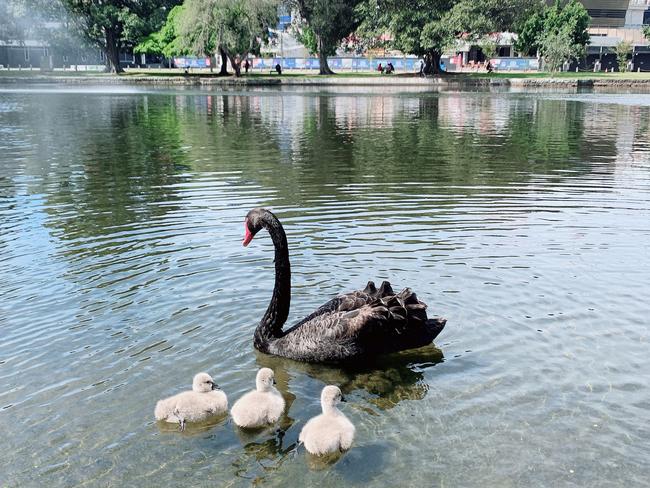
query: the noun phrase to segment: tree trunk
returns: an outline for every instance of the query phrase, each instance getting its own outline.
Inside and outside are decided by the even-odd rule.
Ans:
[[[241,62],[242,58],[228,54],[228,56],[230,60],[232,66],[235,71],[235,76],[240,78],[241,74]]]
[[[319,67],[320,67],[319,74],[322,75],[331,75],[335,74],[328,65],[327,56],[325,53],[326,50],[323,41],[319,36],[318,41],[318,45]]]
[[[435,51],[431,53],[432,64],[433,68],[433,74],[436,75],[440,75],[443,73],[440,69],[440,67],[441,53],[436,51]]]
[[[226,76],[229,74],[227,70],[228,56],[226,52],[223,48],[219,47],[219,51],[221,58],[221,67],[219,75]]]
[[[429,51],[424,58],[425,63],[423,71],[425,75],[441,75],[440,65],[441,53],[437,51]]]
[[[105,51],[107,66],[107,70],[113,73],[122,73],[124,70],[120,67],[119,58],[118,33],[112,29],[105,29],[105,38],[106,42]]]

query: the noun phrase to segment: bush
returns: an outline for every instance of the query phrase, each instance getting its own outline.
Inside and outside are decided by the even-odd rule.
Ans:
[[[627,64],[628,58],[632,52],[632,46],[630,42],[622,41],[617,44],[615,49],[619,71],[623,72],[627,71]]]

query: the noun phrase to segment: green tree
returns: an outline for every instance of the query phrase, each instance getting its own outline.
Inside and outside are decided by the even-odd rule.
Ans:
[[[168,10],[180,1],[178,0],[59,0],[69,14],[71,20],[76,28],[84,37],[87,42],[102,49],[106,56],[107,70],[117,73],[122,71],[119,64],[119,53],[121,48],[134,45],[138,39],[159,28],[165,20]]]
[[[546,18],[548,14],[548,10],[545,6],[544,8],[531,14],[526,21],[522,24],[518,30],[516,39],[514,45],[515,50],[520,53],[527,56],[536,56],[539,50],[541,37],[544,35]]]
[[[229,58],[237,76],[241,75],[241,63],[249,53],[259,53],[260,43],[268,40],[268,29],[277,22],[278,0],[186,0],[182,6],[178,6],[170,11],[167,20],[160,30],[145,37],[135,49],[139,52],[148,52],[162,54],[168,57],[181,54],[212,57],[218,53],[221,57],[221,74],[227,75],[227,63]]]
[[[152,33],[143,38],[134,48],[134,53],[144,53],[149,54],[162,55],[169,59],[177,55],[181,55],[186,53],[181,44],[181,40],[178,34],[180,29],[180,20],[184,9],[184,5],[177,5],[170,10],[166,20],[160,30]]]
[[[642,31],[644,35],[645,38],[649,41],[650,41],[650,25],[647,25],[643,27]]]
[[[327,57],[334,54],[342,39],[354,31],[358,25],[355,9],[360,0],[292,0],[292,4],[298,11],[304,24],[299,27],[302,33],[298,37],[308,48],[312,52],[318,53],[321,75],[334,74],[328,64]]]
[[[318,55],[318,40],[315,33],[308,25],[301,21],[299,21],[298,25],[294,26],[294,34],[297,40],[304,45],[311,55]],[[335,47],[327,55],[331,55],[335,53]]]
[[[627,65],[628,59],[632,53],[632,46],[630,42],[624,41],[620,41],[615,47],[615,51],[617,59],[618,66],[621,73],[627,71]]]
[[[544,33],[539,42],[539,49],[543,56],[546,70],[551,71],[559,71],[565,61],[571,59],[576,59],[584,54],[584,46],[577,44],[573,44],[573,38],[570,26],[567,26],[558,30],[550,30]]]
[[[357,33],[362,37],[378,40],[381,36],[390,38],[389,46],[408,54],[425,57],[425,73],[438,72],[439,64],[439,59],[443,49],[453,42],[453,35],[442,21],[443,15],[453,7],[455,0],[366,0],[357,7],[357,15],[362,20]]]
[[[497,40],[493,39],[487,35],[479,41],[477,45],[481,50],[483,54],[488,60],[495,57],[498,52],[498,44]]]
[[[227,55],[235,71],[235,76],[241,76],[241,64],[247,57],[249,53],[259,54],[262,43],[268,42],[269,28],[276,25],[278,18],[277,14],[278,4],[277,0],[230,0],[227,8],[218,11],[217,21],[221,29],[218,36],[218,44]]]
[[[268,29],[277,22],[278,0],[187,0],[184,5],[184,9],[180,19],[177,36],[180,38],[179,45],[188,52],[195,55],[213,55],[218,51],[222,56],[222,74],[226,68],[225,57],[229,59],[237,77],[241,75],[241,62],[251,53],[259,53],[261,42],[268,41]]]
[[[534,56],[542,52],[542,40],[547,49],[550,47],[557,51],[560,49],[552,46],[551,40],[558,41],[562,40],[567,43],[562,49],[570,51],[569,46],[580,46],[585,47],[589,42],[589,34],[587,30],[589,26],[590,20],[588,13],[584,6],[575,0],[569,0],[566,4],[562,5],[559,0],[556,0],[554,4],[535,11],[517,29],[518,38],[515,44],[515,49],[522,54]]]
[[[406,53],[425,57],[425,74],[439,73],[439,61],[443,52],[454,45],[460,37],[469,42],[475,42],[491,33],[511,29],[515,26],[537,6],[537,0],[365,0],[357,9],[357,13],[362,20],[358,33],[362,36],[375,37],[388,32],[392,38],[391,46]]]

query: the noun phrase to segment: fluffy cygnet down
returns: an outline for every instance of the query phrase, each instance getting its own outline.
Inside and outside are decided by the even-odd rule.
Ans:
[[[285,407],[285,402],[282,396],[273,385],[275,384],[273,371],[268,368],[263,368],[258,371],[256,378],[256,389],[247,393],[234,403],[231,411],[232,417],[236,425],[246,428],[255,428],[274,423],[279,419],[283,412]]]
[[[340,401],[344,401],[340,389],[333,385],[328,385],[321,391],[321,403],[323,413],[309,420],[302,430],[299,436],[299,441],[303,443],[308,452],[315,455],[324,455],[347,450],[351,447],[355,432],[355,427],[341,411],[336,406]]]
[[[192,389],[159,401],[156,406],[154,412],[156,420],[161,420],[172,423],[179,423],[180,429],[184,430],[186,422],[197,422],[205,420],[212,416],[221,414],[226,412],[228,408],[227,394],[220,390],[209,374],[205,373],[200,373],[194,376]]]

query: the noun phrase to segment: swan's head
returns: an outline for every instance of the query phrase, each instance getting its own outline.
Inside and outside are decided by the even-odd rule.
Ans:
[[[324,411],[330,409],[334,407],[340,402],[345,400],[339,387],[333,385],[329,385],[324,387],[321,394],[321,404]]]
[[[247,246],[252,241],[256,234],[258,232],[263,228],[265,219],[270,216],[277,220],[271,212],[263,208],[256,208],[249,211],[245,219],[245,234],[243,242],[242,241],[243,246]]]
[[[192,391],[203,393],[218,389],[218,385],[215,383],[210,375],[202,372],[194,376],[193,383]]]
[[[264,392],[269,391],[276,383],[274,377],[274,373],[271,369],[267,368],[263,368],[258,371],[256,379],[256,387],[257,391]]]

